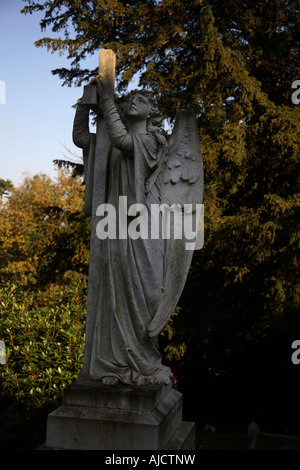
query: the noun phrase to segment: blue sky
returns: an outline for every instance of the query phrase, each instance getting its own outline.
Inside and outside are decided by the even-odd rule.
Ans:
[[[51,32],[41,32],[39,22],[41,15],[37,14],[27,15],[21,14],[20,10],[26,5],[22,0],[0,0],[0,87],[5,82],[5,105],[0,95],[0,178],[9,179],[16,185],[21,184],[25,174],[32,175],[39,173],[45,173],[54,178],[56,171],[52,160],[70,156],[63,146],[80,156],[81,152],[72,142],[72,128],[75,110],[71,107],[83,93],[79,87],[62,87],[61,80],[56,76],[52,75],[51,70],[64,66],[68,66],[69,62],[63,55],[49,53],[43,48],[37,48],[33,42],[45,36],[51,36]],[[98,58],[96,54],[87,61],[86,66],[97,67]]]

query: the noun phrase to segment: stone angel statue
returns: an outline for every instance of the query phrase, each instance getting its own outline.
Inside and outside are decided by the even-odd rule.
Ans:
[[[88,88],[95,94],[97,103],[94,107],[84,93],[77,106],[73,129],[73,140],[75,145],[83,149],[84,169],[86,189],[85,208],[86,214],[91,216],[91,240],[84,365],[79,378],[83,380],[96,380],[110,386],[119,382],[130,385],[144,385],[171,382],[172,376],[170,368],[163,365],[158,346],[158,337],[175,308],[185,284],[194,249],[187,249],[185,237],[163,237],[159,229],[155,236],[130,236],[130,226],[143,219],[151,233],[151,211],[153,207],[178,207],[181,219],[185,216],[184,207],[202,203],[203,189],[203,166],[197,129],[193,113],[188,110],[178,111],[172,135],[167,139],[160,131],[161,117],[156,100],[149,91],[137,90],[129,92],[121,110],[115,103],[104,82],[97,77]],[[104,220],[110,208],[115,208],[113,220],[119,228],[115,236],[99,235],[99,221]],[[97,133],[92,133],[89,129],[89,109],[97,110]],[[159,211],[160,222],[166,215]]]

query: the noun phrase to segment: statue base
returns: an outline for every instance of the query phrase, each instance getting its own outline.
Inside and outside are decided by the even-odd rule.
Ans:
[[[124,385],[106,386],[97,382],[77,381],[64,390],[62,406],[48,415],[46,441],[42,448],[48,450],[61,449],[68,450],[193,450],[195,445],[195,424],[182,421],[182,394],[172,388],[172,385],[153,385],[132,387]]]

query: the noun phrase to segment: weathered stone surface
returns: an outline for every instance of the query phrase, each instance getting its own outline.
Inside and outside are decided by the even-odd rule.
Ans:
[[[194,450],[195,446],[195,423],[182,421],[173,435],[171,439],[166,446],[164,450]]]
[[[112,387],[107,387],[100,382],[92,381],[77,381],[69,387],[65,389],[63,397],[63,404],[71,406],[81,406],[104,407],[116,409],[147,411],[151,411],[156,407],[163,396],[173,388],[171,384],[166,385],[161,384],[142,386],[127,386],[120,383]]]
[[[182,396],[179,392],[164,385],[131,388],[126,386],[110,387],[105,388],[102,384],[91,384],[77,382],[67,389],[65,393],[62,406],[48,415],[46,448],[55,449],[90,450],[129,450],[192,449],[194,444],[194,423],[182,423]]]

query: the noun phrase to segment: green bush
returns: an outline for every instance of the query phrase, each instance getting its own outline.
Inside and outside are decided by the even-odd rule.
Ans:
[[[0,285],[0,339],[5,342],[6,350],[6,363],[0,366],[0,394],[8,397],[12,397],[28,407],[38,408],[51,399],[59,398],[63,388],[75,380],[82,366],[84,350],[84,333],[86,306],[86,283],[84,277],[79,284],[74,281],[70,285],[63,287],[55,286],[47,291],[44,297],[44,306],[40,295],[39,303],[37,303],[35,294],[15,285]]]

